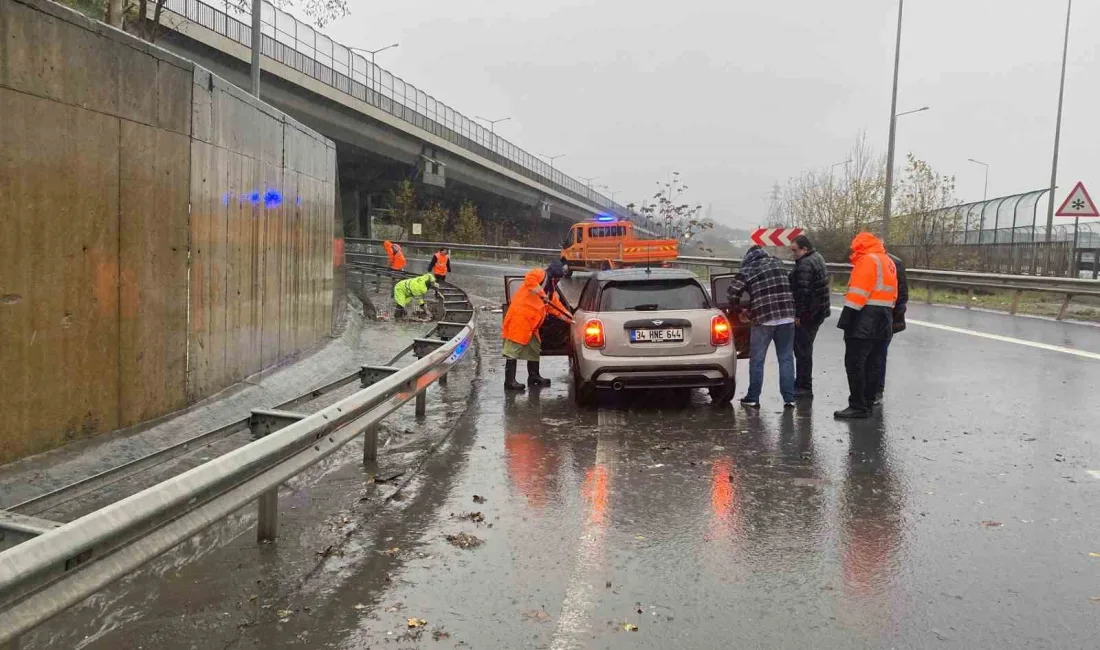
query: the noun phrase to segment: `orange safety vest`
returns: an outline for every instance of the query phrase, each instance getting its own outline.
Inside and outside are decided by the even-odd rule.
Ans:
[[[435,254],[436,262],[432,270],[435,275],[444,276],[447,274],[448,270],[449,256],[438,252]]]
[[[394,254],[391,263],[391,268],[395,270],[403,270],[407,265],[407,261],[402,248],[398,245],[394,244]]]
[[[896,266],[886,253],[883,245],[879,239],[870,233],[863,232],[858,234],[853,241],[850,259],[853,265],[844,305],[856,311],[862,311],[866,306],[885,307],[893,310],[897,298],[898,284]]]

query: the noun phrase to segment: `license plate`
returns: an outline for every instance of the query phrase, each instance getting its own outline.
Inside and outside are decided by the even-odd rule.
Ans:
[[[631,342],[682,342],[684,338],[683,328],[673,328],[671,329],[637,329],[631,330]]]

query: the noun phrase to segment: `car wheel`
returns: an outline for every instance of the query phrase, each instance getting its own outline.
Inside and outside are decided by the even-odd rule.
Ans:
[[[575,359],[571,354],[570,359],[574,390],[574,397],[576,405],[581,408],[589,408],[595,405],[597,400],[596,393],[597,389],[593,383],[585,381],[580,377],[579,368]]]
[[[712,407],[724,407],[731,403],[735,395],[736,387],[736,382],[735,378],[731,378],[724,381],[721,386],[714,386],[707,388],[711,398]]]

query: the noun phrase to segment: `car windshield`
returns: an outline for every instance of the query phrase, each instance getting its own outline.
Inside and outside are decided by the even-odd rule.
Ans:
[[[705,309],[709,307],[704,291],[698,283],[689,279],[653,280],[630,282],[613,282],[604,287],[600,301],[600,311],[648,311]]]

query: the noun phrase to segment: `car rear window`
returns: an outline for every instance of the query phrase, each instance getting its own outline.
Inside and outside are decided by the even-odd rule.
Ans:
[[[600,311],[649,311],[707,309],[709,305],[702,287],[695,281],[688,279],[678,280],[655,280],[628,282],[609,282],[603,289],[600,300]]]

